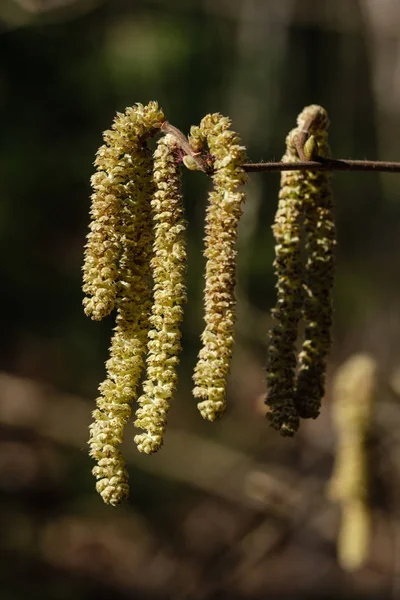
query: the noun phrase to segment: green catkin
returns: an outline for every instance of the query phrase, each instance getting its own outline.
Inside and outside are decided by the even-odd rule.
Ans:
[[[268,418],[272,426],[283,435],[292,436],[299,427],[299,417],[294,403],[296,359],[296,343],[302,303],[302,269],[301,246],[302,209],[305,190],[304,178],[301,171],[282,171],[278,207],[273,227],[273,233],[276,241],[274,266],[277,279],[277,303],[271,314],[275,322],[269,333],[269,342],[266,373],[267,391],[266,403],[269,407]],[[282,162],[295,162],[299,160],[295,146],[293,132],[290,132],[286,140],[287,150],[282,158]]]
[[[206,221],[205,255],[207,259],[205,291],[205,328],[202,335],[202,345],[193,377],[195,386],[193,392],[195,397],[202,400],[197,404],[202,417],[213,422],[224,413],[226,405],[226,382],[230,367],[234,338],[235,313],[236,251],[237,230],[245,195],[240,188],[246,182],[247,178],[242,166],[246,159],[245,149],[240,143],[238,135],[229,129],[231,121],[217,113],[209,115],[203,118],[199,127],[192,127],[189,140],[193,149],[197,151],[202,151],[207,143],[213,162],[214,172],[213,176],[214,190],[210,193]]]
[[[331,346],[332,302],[332,292],[334,277],[336,234],[333,211],[332,176],[331,171],[302,171],[304,201],[303,202],[306,262],[304,277],[304,290],[302,315],[305,325],[304,341],[298,359],[298,370],[296,386],[295,403],[299,416],[303,418],[315,418],[319,415],[321,403],[325,389],[326,358]],[[312,121],[309,133],[312,137],[317,155],[328,159],[331,155],[327,131],[329,121],[326,111],[317,105],[312,105],[305,108],[298,118],[298,129],[301,129],[311,117]]]
[[[117,149],[121,167],[119,181],[123,189],[119,229],[121,253],[116,284],[116,301],[117,311],[116,324],[110,350],[110,359],[106,362],[107,378],[99,387],[101,395],[97,400],[97,408],[93,413],[94,420],[90,428],[90,455],[98,462],[92,471],[97,479],[96,488],[105,502],[114,505],[120,503],[129,493],[127,473],[123,456],[119,448],[123,438],[124,427],[131,415],[131,404],[136,398],[138,385],[144,365],[144,357],[149,327],[149,316],[151,305],[151,285],[150,266],[153,238],[150,202],[153,192],[153,162],[151,154],[144,144],[144,139],[155,131],[164,118],[156,103],[146,106],[138,105],[117,116],[112,130],[103,134],[108,146],[103,146],[100,152],[107,154],[109,148]]]
[[[144,394],[139,398],[138,403],[140,407],[137,411],[135,425],[145,432],[134,437],[139,451],[149,454],[158,451],[162,445],[170,403],[176,387],[177,377],[176,369],[179,361],[181,332],[180,327],[183,314],[183,305],[186,301],[186,289],[184,279],[186,268],[186,250],[184,236],[186,225],[183,216],[183,205],[180,190],[180,168],[176,160],[177,146],[175,137],[169,134],[159,140],[154,157],[154,180],[155,192],[151,203],[152,207],[155,234],[154,243],[154,254],[151,264],[154,283],[154,301],[150,319],[151,327],[148,337],[147,377],[143,385]]]
[[[342,568],[348,571],[353,571],[361,567],[367,559],[369,548],[371,521],[368,499],[368,462],[367,445],[371,424],[375,400],[378,368],[376,362],[371,356],[361,354],[350,357],[338,370],[333,383],[333,419],[337,434],[337,443],[335,463],[333,473],[328,490],[330,499],[341,504],[341,521],[337,545],[338,561]]]
[[[277,278],[277,303],[272,313],[275,323],[269,334],[270,341],[267,360],[267,394],[266,403],[270,409],[267,414],[272,426],[284,435],[293,435],[299,427],[300,418],[314,418],[318,416],[324,391],[326,358],[331,343],[330,332],[332,313],[331,298],[334,270],[334,248],[336,243],[331,186],[331,174],[327,171],[283,171],[281,175],[281,186],[278,209],[273,228],[276,241],[274,266]],[[315,154],[324,157],[330,157],[330,151],[327,141],[328,118],[325,110],[317,105],[312,105],[305,108],[298,118],[298,126],[289,133],[286,140],[287,149],[282,162],[295,162],[300,160],[297,144],[307,128],[304,147],[305,158],[310,161]],[[299,322],[302,318],[305,323],[305,338],[300,355],[296,358],[296,344]],[[307,257],[305,267],[302,258],[303,251]],[[305,236],[304,251],[302,240]]]

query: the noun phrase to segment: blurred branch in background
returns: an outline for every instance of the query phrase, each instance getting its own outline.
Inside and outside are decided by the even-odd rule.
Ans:
[[[55,23],[77,18],[95,9],[102,4],[105,0],[1,0],[0,5],[0,23],[5,30],[9,30],[23,26],[32,24]]]
[[[0,488],[12,498],[15,493],[29,499],[37,489],[39,505],[53,503],[53,511],[24,513],[23,505],[2,499],[3,512],[7,505],[7,519],[3,523],[2,548],[8,555],[18,553],[26,558],[38,553],[42,561],[50,567],[84,575],[117,589],[141,590],[157,597],[166,585],[170,591],[169,597],[211,597],[217,590],[226,594],[257,594],[266,588],[289,594],[296,590],[297,595],[338,575],[333,558],[337,527],[337,512],[324,496],[326,460],[332,461],[311,439],[303,438],[302,444],[312,443],[312,459],[306,468],[287,465],[278,454],[263,462],[249,454],[183,430],[169,429],[165,446],[156,457],[140,456],[129,441],[125,445],[125,453],[130,464],[134,503],[128,511],[105,508],[79,489],[80,502],[73,496],[71,506],[68,501],[70,492],[64,488],[66,461],[72,460],[73,469],[91,469],[82,440],[86,440],[90,411],[89,403],[78,397],[60,393],[47,386],[2,373],[0,377],[0,457]],[[385,518],[375,498],[375,505],[371,508],[375,537],[369,560],[364,570],[376,593],[392,580],[391,539],[379,533]],[[139,508],[140,500],[147,477],[163,479],[164,499],[154,490],[157,511],[165,516],[169,510],[172,530],[164,526],[157,529],[157,518],[148,521]],[[167,482],[197,491],[192,500],[176,507],[165,495]],[[381,396],[379,409],[388,431],[399,422],[398,406],[389,397]],[[395,536],[400,528],[399,516],[391,515],[391,535]],[[397,491],[399,481],[391,479],[380,484]],[[254,445],[258,453],[265,432]],[[55,497],[62,501],[54,515]],[[392,442],[389,453],[396,452]],[[78,449],[80,458],[72,459]],[[176,498],[185,496],[182,490]]]
[[[41,13],[56,10],[61,7],[71,7],[75,4],[87,5],[90,3],[86,0],[67,0],[13,0],[25,10],[32,13]]]
[[[129,462],[142,470],[188,484],[219,496],[224,499],[249,508],[263,509],[267,503],[276,505],[276,510],[285,512],[289,515],[301,505],[304,494],[304,488],[297,493],[292,487],[293,472],[281,466],[266,465],[253,460],[251,456],[218,443],[181,430],[168,429],[168,441],[162,451],[150,459],[141,455],[132,443],[125,443],[124,452]],[[34,435],[43,436],[52,442],[83,450],[86,458],[86,447],[82,449],[82,441],[88,437],[88,424],[90,420],[90,403],[78,397],[66,395],[36,383],[11,376],[3,373],[0,377],[0,425],[19,428],[31,431]],[[305,488],[311,491],[315,489],[316,482],[311,478]],[[281,504],[285,500],[288,506]]]

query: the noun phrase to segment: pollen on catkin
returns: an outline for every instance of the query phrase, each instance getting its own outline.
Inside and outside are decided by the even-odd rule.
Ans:
[[[367,443],[370,431],[376,392],[378,371],[376,361],[369,355],[360,354],[352,356],[338,370],[333,383],[333,419],[337,434],[336,454],[333,473],[328,490],[330,499],[341,504],[341,520],[337,546],[338,560],[343,569],[352,571],[362,566],[368,556],[370,533],[370,511],[368,501],[368,462]]]
[[[242,167],[246,157],[245,148],[241,146],[238,135],[229,129],[231,120],[216,113],[203,118],[199,127],[192,127],[189,141],[195,152],[203,151],[207,143],[213,161],[213,178],[214,190],[210,193],[206,219],[205,258],[207,258],[205,292],[205,313],[204,318],[206,325],[201,337],[202,345],[193,377],[195,386],[193,392],[194,396],[202,400],[197,405],[203,418],[214,421],[223,414],[226,406],[226,382],[230,367],[234,338],[235,312],[236,254],[236,244],[238,225],[245,196],[240,187],[246,183],[247,177]]]
[[[180,190],[180,168],[176,160],[177,146],[175,137],[169,134],[159,140],[154,156],[154,173],[153,177],[155,192],[151,202],[154,227],[154,255],[151,262],[152,273],[154,282],[154,300],[150,320],[151,327],[148,336],[147,376],[143,386],[143,394],[138,401],[139,407],[136,413],[135,426],[145,431],[134,438],[139,451],[149,454],[158,451],[162,444],[171,400],[175,391],[177,380],[176,370],[181,349],[181,340],[180,326],[183,314],[183,305],[186,301],[186,290],[184,278],[186,270],[186,251],[184,235],[186,225],[183,215],[183,203]]]
[[[144,136],[159,126],[164,121],[164,115],[155,102],[150,102],[146,107],[140,104],[127,108],[124,114],[118,113],[110,130],[103,133],[105,144],[100,147],[96,155],[95,164],[97,171],[91,178],[93,192],[92,197],[90,230],[87,239],[83,269],[83,290],[86,296],[83,301],[85,313],[96,321],[108,315],[114,308],[117,293],[118,263],[121,252],[121,207],[129,196],[134,170],[132,159],[137,146],[141,144]]]
[[[321,403],[325,389],[326,358],[331,346],[332,304],[332,293],[334,278],[336,232],[333,211],[334,207],[332,191],[332,175],[330,171],[302,171],[304,223],[306,264],[304,274],[304,290],[302,316],[305,324],[304,341],[298,359],[298,370],[296,386],[295,403],[299,416],[303,418],[315,418],[319,415]],[[329,121],[326,111],[320,106],[312,105],[305,108],[298,118],[298,130],[302,129],[307,121],[312,120],[309,132],[315,146],[315,152],[320,156],[328,159],[331,155],[327,131]]]
[[[116,325],[110,348],[110,359],[106,362],[107,378],[99,387],[101,395],[97,400],[97,409],[93,414],[94,420],[90,428],[90,455],[97,461],[97,465],[92,472],[98,480],[96,487],[106,503],[118,504],[129,494],[128,479],[123,456],[119,449],[123,439],[123,430],[131,415],[131,403],[137,398],[137,389],[144,366],[144,356],[149,326],[149,315],[151,304],[150,265],[152,246],[152,235],[149,197],[152,192],[152,161],[150,152],[143,149],[135,154],[135,162],[137,169],[137,188],[134,196],[127,200],[123,212],[123,254],[121,259],[118,289]]]
[[[301,311],[303,294],[302,288],[303,270],[301,252],[302,209],[306,185],[302,171],[282,171],[278,206],[273,227],[273,233],[276,241],[274,267],[277,279],[277,298],[276,305],[272,312],[272,316],[275,322],[269,333],[269,343],[267,357],[266,379],[267,383],[267,396],[265,402],[269,408],[267,416],[272,426],[283,435],[292,436],[299,427],[299,417],[294,403],[295,389],[295,374],[297,362],[296,353],[296,342]],[[286,138],[286,152],[282,158],[282,162],[295,162],[299,160],[295,146],[295,139],[292,130]]]
[[[116,285],[116,303],[117,311],[116,324],[110,350],[110,359],[106,362],[107,378],[99,387],[101,395],[97,400],[97,408],[93,413],[94,420],[90,428],[90,455],[98,462],[92,471],[97,479],[96,488],[106,503],[119,504],[129,494],[128,477],[123,456],[119,448],[123,438],[124,427],[131,415],[131,402],[137,398],[137,388],[144,366],[144,357],[149,327],[149,316],[151,305],[151,287],[150,266],[153,238],[150,202],[153,191],[153,161],[151,153],[146,147],[144,139],[156,129],[163,118],[155,102],[146,106],[138,105],[132,109],[127,109],[125,115],[118,115],[112,130],[105,133],[105,139],[111,148],[117,147],[129,166],[128,178],[124,181],[119,230],[121,249]]]

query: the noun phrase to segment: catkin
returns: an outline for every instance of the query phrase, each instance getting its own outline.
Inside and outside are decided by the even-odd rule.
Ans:
[[[267,391],[266,404],[270,407],[267,415],[273,427],[285,435],[293,435],[299,427],[300,418],[318,417],[322,397],[324,393],[326,358],[331,343],[330,330],[332,317],[331,294],[334,272],[334,250],[336,242],[331,185],[331,174],[327,171],[282,171],[278,208],[273,227],[276,244],[274,266],[277,278],[277,303],[271,314],[275,322],[269,333],[269,344],[267,360]],[[312,105],[305,108],[298,118],[298,126],[289,133],[286,140],[287,148],[282,162],[299,162],[299,140],[303,137],[305,158],[309,160],[316,154],[322,157],[330,157],[330,151],[327,141],[328,118],[325,109],[316,105]],[[298,358],[296,344],[300,319],[305,323],[305,338]]]
[[[128,477],[123,457],[119,447],[123,438],[124,427],[130,417],[132,401],[137,397],[137,388],[144,365],[144,356],[149,328],[149,316],[151,305],[151,287],[150,266],[153,238],[150,202],[153,192],[153,161],[151,153],[145,146],[145,137],[152,134],[163,120],[163,115],[155,102],[146,106],[138,105],[117,116],[112,129],[104,134],[105,144],[99,153],[118,153],[121,168],[120,177],[123,187],[119,221],[120,257],[118,265],[118,278],[115,283],[115,302],[117,309],[116,325],[110,348],[110,359],[106,362],[107,378],[99,387],[101,395],[97,400],[97,408],[93,413],[94,420],[90,428],[90,455],[98,462],[92,471],[97,479],[96,488],[105,502],[115,505],[122,501],[129,494]]]
[[[303,272],[301,253],[302,208],[305,189],[302,171],[282,171],[278,207],[273,226],[273,232],[276,242],[274,267],[277,279],[277,303],[271,314],[275,322],[269,333],[269,342],[267,360],[267,392],[266,403],[269,407],[268,418],[272,426],[286,436],[294,435],[299,426],[299,417],[294,403],[296,359],[296,342],[302,304],[302,282]],[[282,158],[282,162],[295,162],[299,160],[294,144],[293,131],[286,138],[286,152]]]
[[[131,404],[137,396],[137,389],[144,364],[144,356],[149,328],[149,316],[151,305],[151,293],[150,264],[153,240],[149,199],[152,192],[152,159],[148,150],[142,149],[135,154],[138,182],[135,195],[127,202],[123,212],[123,252],[120,267],[116,325],[110,348],[110,359],[106,362],[107,378],[99,387],[101,395],[97,400],[97,409],[93,414],[94,421],[90,427],[90,454],[98,463],[92,472],[98,480],[96,488],[106,503],[117,504],[128,495],[128,478],[122,454],[118,448],[122,442],[124,428],[131,415]]]
[[[198,408],[203,418],[213,422],[224,413],[226,405],[226,382],[230,367],[234,337],[235,314],[236,252],[237,230],[245,195],[241,188],[247,178],[242,166],[246,158],[245,149],[240,143],[238,135],[230,129],[230,120],[217,113],[209,115],[203,118],[199,127],[192,127],[189,140],[194,150],[199,152],[207,143],[213,162],[214,171],[213,178],[214,190],[210,193],[206,219],[205,258],[206,256],[205,311],[204,318],[206,325],[201,337],[202,344],[193,378],[195,386],[193,392],[195,397],[201,399]]]
[[[304,341],[299,355],[295,402],[299,416],[303,418],[314,418],[318,417],[325,388],[326,359],[331,346],[332,304],[332,292],[334,277],[336,234],[333,212],[333,199],[331,183],[332,175],[330,171],[303,171],[304,191],[303,201],[306,262],[304,276],[304,290],[302,315],[305,325]],[[303,110],[298,119],[298,129],[302,128],[308,119],[312,118],[312,124],[309,131],[316,145],[315,150],[320,157],[329,158],[331,154],[328,142],[327,128],[329,123],[326,111],[319,106],[311,105]]]
[[[108,170],[108,174],[101,170],[92,176],[91,181],[94,191],[92,197],[90,230],[85,248],[85,260],[83,268],[83,290],[86,296],[83,301],[85,313],[95,320],[99,320],[108,315],[114,307],[116,292],[117,265],[121,248],[119,227],[120,220],[121,197],[123,193],[123,185],[117,181],[115,176],[118,168],[118,161],[107,158],[98,153],[96,164],[99,169],[104,168]]]
[[[147,367],[147,376],[143,386],[144,394],[137,400],[140,407],[137,411],[135,425],[145,432],[134,437],[139,451],[149,454],[157,451],[162,445],[170,403],[176,387],[177,377],[176,370],[181,349],[180,340],[180,325],[183,314],[183,305],[186,301],[186,289],[184,279],[186,268],[186,252],[184,234],[186,226],[183,216],[183,205],[180,190],[180,173],[176,158],[177,146],[175,137],[168,135],[160,139],[154,157],[154,182],[155,192],[151,202],[155,234],[154,243],[154,254],[151,264],[154,283],[154,301],[150,318],[151,328],[149,332]]]
[[[151,102],[146,106],[139,104],[133,107],[128,107],[124,114],[118,113],[110,130],[105,131],[103,135],[105,143],[97,152],[95,162],[97,172],[92,176],[91,181],[94,192],[92,197],[90,230],[87,239],[83,269],[83,290],[86,296],[83,301],[85,313],[96,321],[108,315],[114,308],[117,293],[118,265],[122,249],[121,240],[121,210],[132,191],[132,186],[136,185],[134,157],[136,150],[142,143],[144,136],[157,129],[165,119],[156,102]]]
[[[367,446],[374,406],[377,381],[377,363],[370,355],[354,355],[340,367],[335,377],[333,385],[333,419],[337,434],[337,444],[334,468],[328,491],[331,500],[339,503],[341,508],[341,521],[338,538],[337,548],[339,564],[347,571],[352,571],[362,566],[368,557],[370,533],[370,512],[368,500],[368,461]]]

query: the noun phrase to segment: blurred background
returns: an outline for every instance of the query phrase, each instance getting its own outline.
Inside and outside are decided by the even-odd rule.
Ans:
[[[81,266],[89,213],[89,180],[102,131],[110,126],[116,111],[138,102],[159,101],[169,121],[186,132],[207,113],[219,111],[231,117],[253,161],[279,159],[284,151],[284,140],[304,105],[317,102],[327,109],[331,119],[331,144],[334,157],[400,161],[400,3],[395,0],[0,0],[0,246],[1,250],[0,497],[0,598],[55,600],[150,598],[230,599],[293,598],[400,598],[400,251],[400,174],[336,173],[334,178],[338,236],[333,349],[329,359],[327,393],[319,420],[304,423],[295,439],[281,439],[264,420],[264,368],[271,307],[275,302],[272,224],[279,186],[279,173],[252,174],[239,243],[237,341],[229,384],[229,407],[225,418],[212,426],[201,419],[191,394],[191,376],[197,355],[202,324],[203,223],[208,180],[202,173],[184,173],[189,252],[188,282],[189,296],[185,319],[179,389],[171,411],[165,444],[158,456],[140,456],[133,445],[134,426],[127,428],[125,448],[130,473],[131,499],[119,508],[106,507],[95,491],[87,449],[88,428],[107,354],[113,319],[94,324],[82,313]],[[363,566],[349,573],[336,558],[341,509],[326,494],[334,463],[336,438],[332,417],[332,382],[341,363],[356,353],[368,353],[379,367],[378,393],[369,451],[371,539]]]

